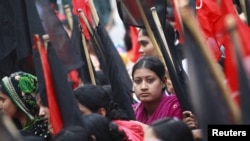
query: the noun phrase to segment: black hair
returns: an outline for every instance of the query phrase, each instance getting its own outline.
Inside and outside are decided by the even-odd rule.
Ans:
[[[96,138],[96,141],[121,141],[125,138],[125,134],[123,131],[119,131],[118,126],[118,125],[114,123],[105,117],[101,116],[100,114],[95,113],[88,115],[84,115],[83,118],[83,127],[92,135]]]
[[[112,93],[111,86],[106,85],[102,86],[104,87],[97,85],[88,84],[86,85],[81,86],[73,91],[74,94],[76,98],[79,103],[85,106],[93,112],[96,113],[100,108],[104,108],[107,112],[107,115],[106,115],[110,120],[121,119],[128,119],[128,118],[124,112],[119,108],[118,104],[113,101],[111,97],[111,91]]]
[[[157,138],[158,138],[161,140],[181,141],[194,141],[194,138],[191,130],[186,123],[183,122],[183,121],[173,117],[168,117],[166,118],[160,119],[153,122],[150,126],[153,130],[153,131]]]
[[[67,127],[63,129],[57,134],[54,136],[52,141],[93,141],[93,137],[92,139],[91,134],[88,133],[83,127],[79,126],[75,125],[77,126],[73,126]]]
[[[155,72],[156,75],[162,80],[164,78],[166,71],[164,64],[163,64],[158,58],[150,56],[147,56],[140,58],[133,67],[132,72],[132,78],[134,78],[134,74],[136,70],[142,68],[146,68],[154,72]]]

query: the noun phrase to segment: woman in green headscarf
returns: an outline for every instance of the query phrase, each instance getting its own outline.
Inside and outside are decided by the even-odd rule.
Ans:
[[[0,111],[5,113],[7,115],[13,119],[13,121],[18,129],[21,130],[21,134],[24,136],[29,135],[33,135],[42,137],[44,140],[48,140],[50,138],[50,134],[48,130],[48,126],[38,115],[39,110],[39,106],[36,103],[35,95],[38,91],[38,86],[37,79],[38,78],[33,75],[25,72],[20,71],[18,72],[13,73],[9,76],[6,76],[1,79],[0,88]]]

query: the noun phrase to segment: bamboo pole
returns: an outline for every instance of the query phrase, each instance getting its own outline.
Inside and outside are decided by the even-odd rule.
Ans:
[[[42,37],[44,42],[45,49],[47,52],[48,43],[50,42],[49,37],[49,35],[48,34],[44,34]]]
[[[70,29],[71,32],[73,29],[73,22],[71,9],[69,5],[66,5],[65,4],[64,9],[67,19]]]
[[[187,27],[191,33],[193,37],[194,37],[198,44],[199,49],[201,50],[202,54],[207,62],[208,66],[211,71],[213,78],[214,76],[215,81],[219,88],[221,92],[232,115],[233,119],[236,123],[240,123],[240,115],[241,117],[240,111],[238,106],[234,103],[229,90],[224,81],[225,80],[223,72],[220,70],[216,62],[212,56],[212,54],[207,45],[204,38],[201,37],[203,37],[201,31],[197,22],[196,23],[196,19],[191,10],[188,6],[188,2],[185,0],[183,0],[181,4],[180,5],[180,11],[181,17],[184,23]]]
[[[88,0],[91,11],[93,18],[95,26],[98,26],[99,22],[99,17],[94,4],[93,0]]]
[[[94,71],[92,65],[91,60],[87,46],[86,41],[86,39],[82,32],[81,32],[83,47],[86,58],[87,63],[89,71],[91,82],[93,85],[96,85],[96,79],[95,81]]]
[[[81,9],[78,9],[79,15],[80,17],[84,22],[88,29],[88,30],[92,36],[94,41],[95,41],[96,44],[98,49],[101,50],[100,48],[101,48],[100,42],[97,40],[96,36],[94,36],[94,33],[89,22]],[[101,52],[102,54],[102,56],[104,56],[103,52]]]
[[[174,66],[174,65],[171,53],[170,52],[169,47],[166,40],[163,30],[162,26],[159,19],[157,12],[155,7],[152,7],[151,9],[152,15],[158,31],[162,40],[164,44],[164,46],[166,49],[168,55],[170,59],[173,66]],[[175,67],[174,68],[175,70]]]

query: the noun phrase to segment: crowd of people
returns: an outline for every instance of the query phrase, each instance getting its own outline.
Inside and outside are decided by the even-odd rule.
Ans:
[[[92,46],[91,41],[87,41],[94,70],[98,74],[96,79],[98,84],[86,84],[82,81],[76,86],[72,87],[72,92],[78,106],[76,110],[81,113],[81,120],[79,124],[63,128],[59,133],[55,133],[51,122],[50,108],[47,100],[43,93],[48,92],[40,90],[38,76],[21,70],[12,73],[1,78],[0,87],[0,115],[6,115],[12,121],[16,131],[23,141],[68,141],[72,140],[77,141],[199,141],[203,140],[203,135],[195,112],[190,110],[184,110],[179,100],[172,82],[170,76],[168,69],[160,57],[159,53],[155,47],[146,28],[136,28],[138,34],[137,41],[138,48],[137,52],[139,55],[138,59],[132,61],[126,55],[123,59],[123,64],[127,70],[128,74],[131,79],[132,85],[129,96],[132,100],[130,107],[133,111],[134,118],[131,118],[121,106],[121,104],[112,97],[119,94],[113,91],[110,81],[100,66],[100,62]],[[182,45],[179,41],[179,33],[167,18],[164,30],[167,43],[174,47],[175,57],[182,65],[184,73],[188,74],[184,64],[186,60],[182,50]],[[111,1],[106,1],[104,6],[108,7],[108,13],[102,13],[107,15],[101,19],[105,19],[106,29],[111,30],[113,22],[112,17],[113,12],[111,8],[107,3]],[[128,52],[133,45],[131,37],[127,35],[124,41]],[[131,28],[126,28],[128,34]],[[101,3],[97,6],[101,7]]]

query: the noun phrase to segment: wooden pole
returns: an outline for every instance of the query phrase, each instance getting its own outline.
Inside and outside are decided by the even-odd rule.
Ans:
[[[164,44],[164,46],[166,49],[168,55],[174,68],[175,69],[171,53],[170,52],[169,47],[166,40],[163,30],[162,26],[159,19],[157,12],[155,7],[152,7],[151,9],[152,15],[158,31],[162,40]]]
[[[71,32],[73,29],[73,22],[71,9],[69,5],[65,5],[64,8],[67,19],[70,29]]]

